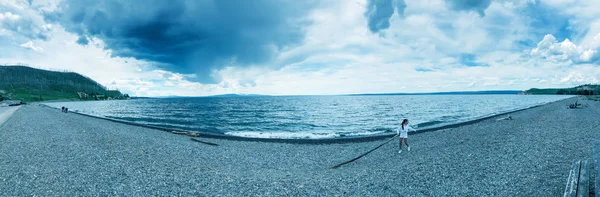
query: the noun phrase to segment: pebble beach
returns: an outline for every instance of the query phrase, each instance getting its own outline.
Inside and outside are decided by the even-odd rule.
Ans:
[[[512,120],[485,119],[472,124],[409,135],[412,151],[399,153],[397,139],[358,160],[335,169],[330,167],[359,155],[381,144],[384,140],[363,142],[308,144],[264,142],[200,138],[204,141],[219,144],[214,146],[193,141],[187,136],[84,116],[34,104],[26,105],[15,111],[0,127],[0,196],[98,196],[114,195],[133,196],[364,196],[562,196],[573,159],[592,159],[593,145],[600,137],[600,103],[580,97],[574,97],[533,108],[511,113]],[[568,105],[579,98],[582,108],[569,109]]]

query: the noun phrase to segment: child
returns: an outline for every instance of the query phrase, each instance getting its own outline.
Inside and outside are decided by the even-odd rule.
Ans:
[[[404,119],[402,122],[401,126],[396,129],[397,133],[400,137],[399,140],[399,149],[398,153],[401,153],[402,151],[402,141],[404,140],[405,143],[407,147],[407,150],[410,151],[411,149],[408,143],[408,134],[407,136],[408,131],[415,131],[414,129],[409,126],[408,125],[409,122],[408,119]]]

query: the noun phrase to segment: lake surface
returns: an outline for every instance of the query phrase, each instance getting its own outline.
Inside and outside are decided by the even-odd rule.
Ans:
[[[91,115],[174,129],[251,137],[272,138],[333,138],[337,137],[370,135],[393,132],[404,118],[409,119],[413,128],[419,129],[435,127],[467,121],[505,112],[534,106],[571,97],[566,95],[394,95],[392,96],[272,96],[250,97],[208,97],[186,98],[160,98],[102,101],[67,102],[47,103],[48,105],[59,108],[65,106],[71,110]]]

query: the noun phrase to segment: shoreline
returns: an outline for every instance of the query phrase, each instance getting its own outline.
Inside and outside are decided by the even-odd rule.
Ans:
[[[38,105],[24,105],[6,122],[0,127],[0,190],[8,196],[88,196],[92,195],[159,196],[412,196],[562,196],[573,160],[593,159],[593,144],[600,139],[598,119],[600,112],[600,102],[582,101],[586,107],[570,109],[566,106],[579,98],[572,98],[512,113],[514,120],[500,121],[489,118],[473,124],[410,136],[411,151],[406,150],[398,154],[398,140],[393,140],[360,159],[336,169],[330,167],[355,157],[382,143],[383,141],[317,144],[268,143],[257,141],[240,141],[204,138],[200,140],[219,146],[191,141],[189,136],[173,134],[152,129],[64,112]],[[594,188],[595,174],[590,177],[590,189]]]
[[[237,141],[265,142],[280,143],[303,144],[320,144],[343,143],[366,142],[376,141],[389,138],[396,135],[392,133],[388,134],[379,134],[364,136],[337,137],[333,138],[267,138],[247,137],[214,133],[193,131],[164,127],[144,124],[121,120],[110,118],[91,115],[73,111],[69,111],[69,113],[73,113],[84,116],[129,125],[152,129],[169,132],[180,132],[195,133],[195,137],[199,137]],[[581,96],[574,96],[546,103],[500,113],[481,117],[476,119],[429,128],[419,129],[413,132],[409,132],[411,135],[447,129],[455,128],[467,125],[475,124],[479,122],[518,112],[543,106],[569,99],[578,98]],[[41,106],[53,109],[60,109],[41,103],[37,103]]]

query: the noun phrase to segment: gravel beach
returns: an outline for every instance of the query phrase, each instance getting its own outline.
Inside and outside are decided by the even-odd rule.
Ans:
[[[212,146],[193,141],[187,136],[98,119],[31,104],[22,107],[0,126],[0,196],[104,196],[109,195],[142,196],[156,195],[167,196],[291,196],[562,196],[573,159],[592,159],[592,144],[600,138],[600,103],[576,98],[571,98],[538,107],[509,114],[514,119],[498,121],[494,118],[459,127],[408,135],[412,151],[397,154],[398,141],[394,140],[363,158],[336,169],[328,168],[371,149],[386,140],[354,143],[320,144],[302,144],[235,141],[203,138],[202,140],[219,144]],[[576,109],[566,107],[576,99],[588,106]]]

